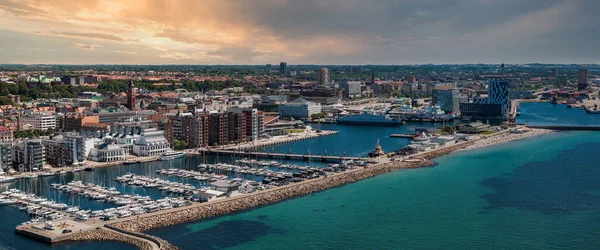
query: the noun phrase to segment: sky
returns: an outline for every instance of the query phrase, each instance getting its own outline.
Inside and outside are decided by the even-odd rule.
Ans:
[[[597,14],[600,4],[597,0],[313,0],[0,0],[0,63],[50,64],[277,64],[282,61],[292,64],[428,64],[501,63],[600,63],[600,22]]]

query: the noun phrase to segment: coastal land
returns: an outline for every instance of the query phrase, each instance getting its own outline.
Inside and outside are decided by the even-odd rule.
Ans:
[[[93,229],[95,234],[88,231],[74,232],[71,237],[65,237],[64,240],[84,239],[89,240],[99,240],[112,238],[116,240],[132,244],[144,249],[152,249],[157,246],[161,249],[173,249],[173,246],[162,240],[153,238],[163,244],[147,245],[142,242],[129,242],[133,238],[144,238],[143,232],[152,229],[215,217],[276,203],[281,201],[348,184],[396,170],[435,166],[433,159],[456,151],[473,149],[530,137],[542,135],[551,131],[540,129],[523,129],[518,132],[511,130],[505,130],[489,135],[473,137],[471,140],[460,142],[450,146],[445,146],[431,151],[400,157],[396,157],[392,162],[390,158],[382,157],[375,159],[378,163],[367,167],[354,169],[324,177],[317,178],[301,182],[248,194],[244,194],[205,203],[196,203],[190,206],[177,208],[106,222],[101,221],[85,222],[94,224],[94,228],[111,229],[127,234],[129,238],[101,236],[93,235],[105,235],[103,230]],[[33,225],[17,227],[17,232],[29,230]],[[106,231],[109,235],[114,235],[112,231]],[[145,244],[142,248],[140,244]]]

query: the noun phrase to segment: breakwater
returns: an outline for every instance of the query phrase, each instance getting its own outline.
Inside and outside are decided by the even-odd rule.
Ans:
[[[136,246],[137,247],[142,250],[147,250],[166,249],[168,248],[161,248],[153,242],[138,237],[134,237],[108,229],[101,228],[97,228],[92,230],[88,230],[83,232],[74,233],[60,240],[63,241],[113,241],[120,242]]]
[[[434,164],[431,159],[445,155],[464,148],[470,146],[473,142],[466,142],[419,155],[425,161],[415,162],[402,162],[398,161],[385,163],[362,169],[353,170],[327,177],[312,180],[297,184],[273,189],[247,195],[209,203],[200,204],[182,209],[134,219],[118,222],[110,225],[129,231],[140,232],[152,229],[224,215],[279,202],[285,200],[344,185],[400,169],[406,169],[433,166]]]

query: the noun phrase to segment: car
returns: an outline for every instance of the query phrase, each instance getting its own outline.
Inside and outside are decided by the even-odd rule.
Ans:
[[[62,231],[63,234],[70,233],[72,233],[72,230],[68,229],[66,229]]]

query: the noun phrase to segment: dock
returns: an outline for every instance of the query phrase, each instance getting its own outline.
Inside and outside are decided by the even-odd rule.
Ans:
[[[292,160],[304,160],[302,161],[316,160],[324,162],[339,162],[347,160],[356,160],[354,161],[363,160],[367,160],[370,158],[352,157],[346,156],[324,155],[302,154],[295,154],[267,152],[261,152],[241,151],[222,149],[205,149],[200,152],[208,154],[225,155],[238,156],[242,157],[257,158],[283,159]]]
[[[412,134],[390,134],[389,137],[394,138],[405,138],[412,139],[416,137],[418,135]]]

